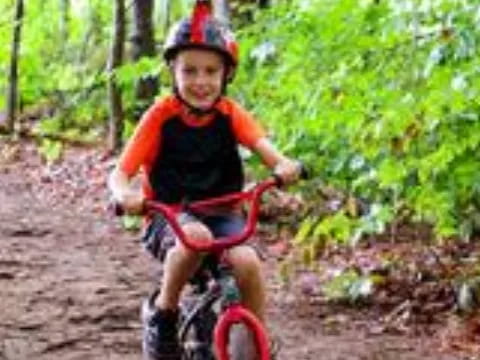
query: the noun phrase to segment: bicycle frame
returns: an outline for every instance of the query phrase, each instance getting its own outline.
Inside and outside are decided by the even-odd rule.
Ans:
[[[184,246],[194,251],[214,253],[219,260],[223,251],[229,248],[239,245],[247,240],[255,231],[259,212],[261,195],[267,190],[280,184],[280,179],[273,177],[258,184],[250,190],[222,196],[211,199],[198,201],[188,204],[170,205],[155,201],[146,201],[144,209],[148,212],[159,212],[164,216]],[[243,323],[252,332],[259,360],[270,360],[270,354],[267,333],[263,325],[250,311],[240,304],[238,290],[235,283],[231,285],[232,276],[219,276],[213,286],[207,291],[187,317],[179,330],[179,339],[183,344],[188,330],[198,313],[204,309],[210,307],[213,303],[221,298],[224,300],[224,306],[217,320],[213,334],[215,350],[219,360],[229,360],[228,347],[230,329],[234,324]],[[205,208],[240,201],[250,201],[250,206],[245,227],[241,233],[230,236],[218,238],[208,242],[196,243],[187,237],[177,220],[177,215],[183,211],[200,211]]]

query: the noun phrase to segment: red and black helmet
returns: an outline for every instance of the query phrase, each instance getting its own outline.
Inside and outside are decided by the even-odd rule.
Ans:
[[[232,67],[231,75],[233,74],[238,62],[238,46],[231,31],[215,19],[212,14],[211,0],[197,0],[193,13],[191,18],[184,19],[172,27],[167,37],[164,48],[164,57],[167,62],[171,61],[179,51],[191,48],[201,48],[213,50],[223,55],[228,65]],[[227,79],[231,80],[232,76]]]

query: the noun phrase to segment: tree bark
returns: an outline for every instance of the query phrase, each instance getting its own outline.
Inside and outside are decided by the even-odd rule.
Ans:
[[[123,122],[123,107],[122,103],[121,92],[116,82],[115,75],[115,69],[119,67],[123,61],[125,34],[125,4],[124,0],[115,0],[114,19],[114,29],[112,42],[108,64],[108,74],[109,72],[108,85],[109,111],[108,147],[113,152],[119,150],[122,144]]]
[[[230,9],[229,2],[226,0],[214,0],[214,14],[216,19],[217,19],[223,24],[227,26],[230,26]]]
[[[268,8],[270,5],[270,0],[258,0],[258,7],[261,8]]]
[[[133,0],[133,14],[134,14],[132,42],[132,57],[134,61],[136,61],[145,56],[150,57],[156,56],[153,23],[153,10],[154,4],[153,0]],[[152,101],[158,90],[158,77],[144,77],[137,82],[136,89],[136,97],[139,104],[136,116],[140,115]]]
[[[157,16],[155,17],[156,21],[159,25],[163,27],[163,33],[167,35],[171,25],[171,12],[172,6],[171,2],[175,0],[161,0],[163,1],[159,1],[160,5],[155,11],[157,12]]]
[[[14,131],[16,114],[18,101],[18,70],[19,54],[21,39],[21,32],[24,10],[24,4],[23,0],[16,0],[16,8],[14,21],[15,21],[12,41],[10,63],[8,79],[7,106],[6,126],[5,128],[6,132],[11,133]]]

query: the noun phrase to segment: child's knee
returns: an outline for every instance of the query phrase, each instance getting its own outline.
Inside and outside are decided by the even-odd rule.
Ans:
[[[199,222],[190,222],[182,225],[182,229],[186,237],[191,240],[195,242],[209,241],[213,240],[213,236],[210,230],[203,224]],[[190,249],[185,245],[178,239],[177,240],[175,246],[171,250],[176,256],[180,256],[184,258],[194,259],[200,256],[198,252]]]
[[[184,232],[187,238],[194,242],[199,243],[206,242],[210,243],[213,239],[213,235],[207,226],[200,222],[196,221],[197,222],[190,222],[182,225],[182,229]]]
[[[241,276],[257,276],[260,274],[262,265],[261,260],[257,253],[255,249],[249,246],[239,246],[241,247],[234,248],[230,250],[228,256],[229,260],[233,267],[235,272]]]

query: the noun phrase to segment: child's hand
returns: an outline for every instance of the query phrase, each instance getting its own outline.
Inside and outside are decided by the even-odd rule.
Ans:
[[[142,213],[144,202],[144,196],[141,190],[134,185],[124,171],[117,167],[111,173],[108,180],[108,185],[112,193],[114,201],[121,206],[123,212],[134,215]]]
[[[122,207],[126,213],[133,215],[142,213],[144,206],[144,197],[142,193],[138,191],[134,191],[129,189],[128,190],[124,189],[119,196],[118,200],[122,206]]]
[[[279,162],[277,164],[274,168],[274,173],[282,179],[283,184],[287,185],[295,182],[299,179],[301,171],[301,164],[298,162],[288,158],[284,158]]]

